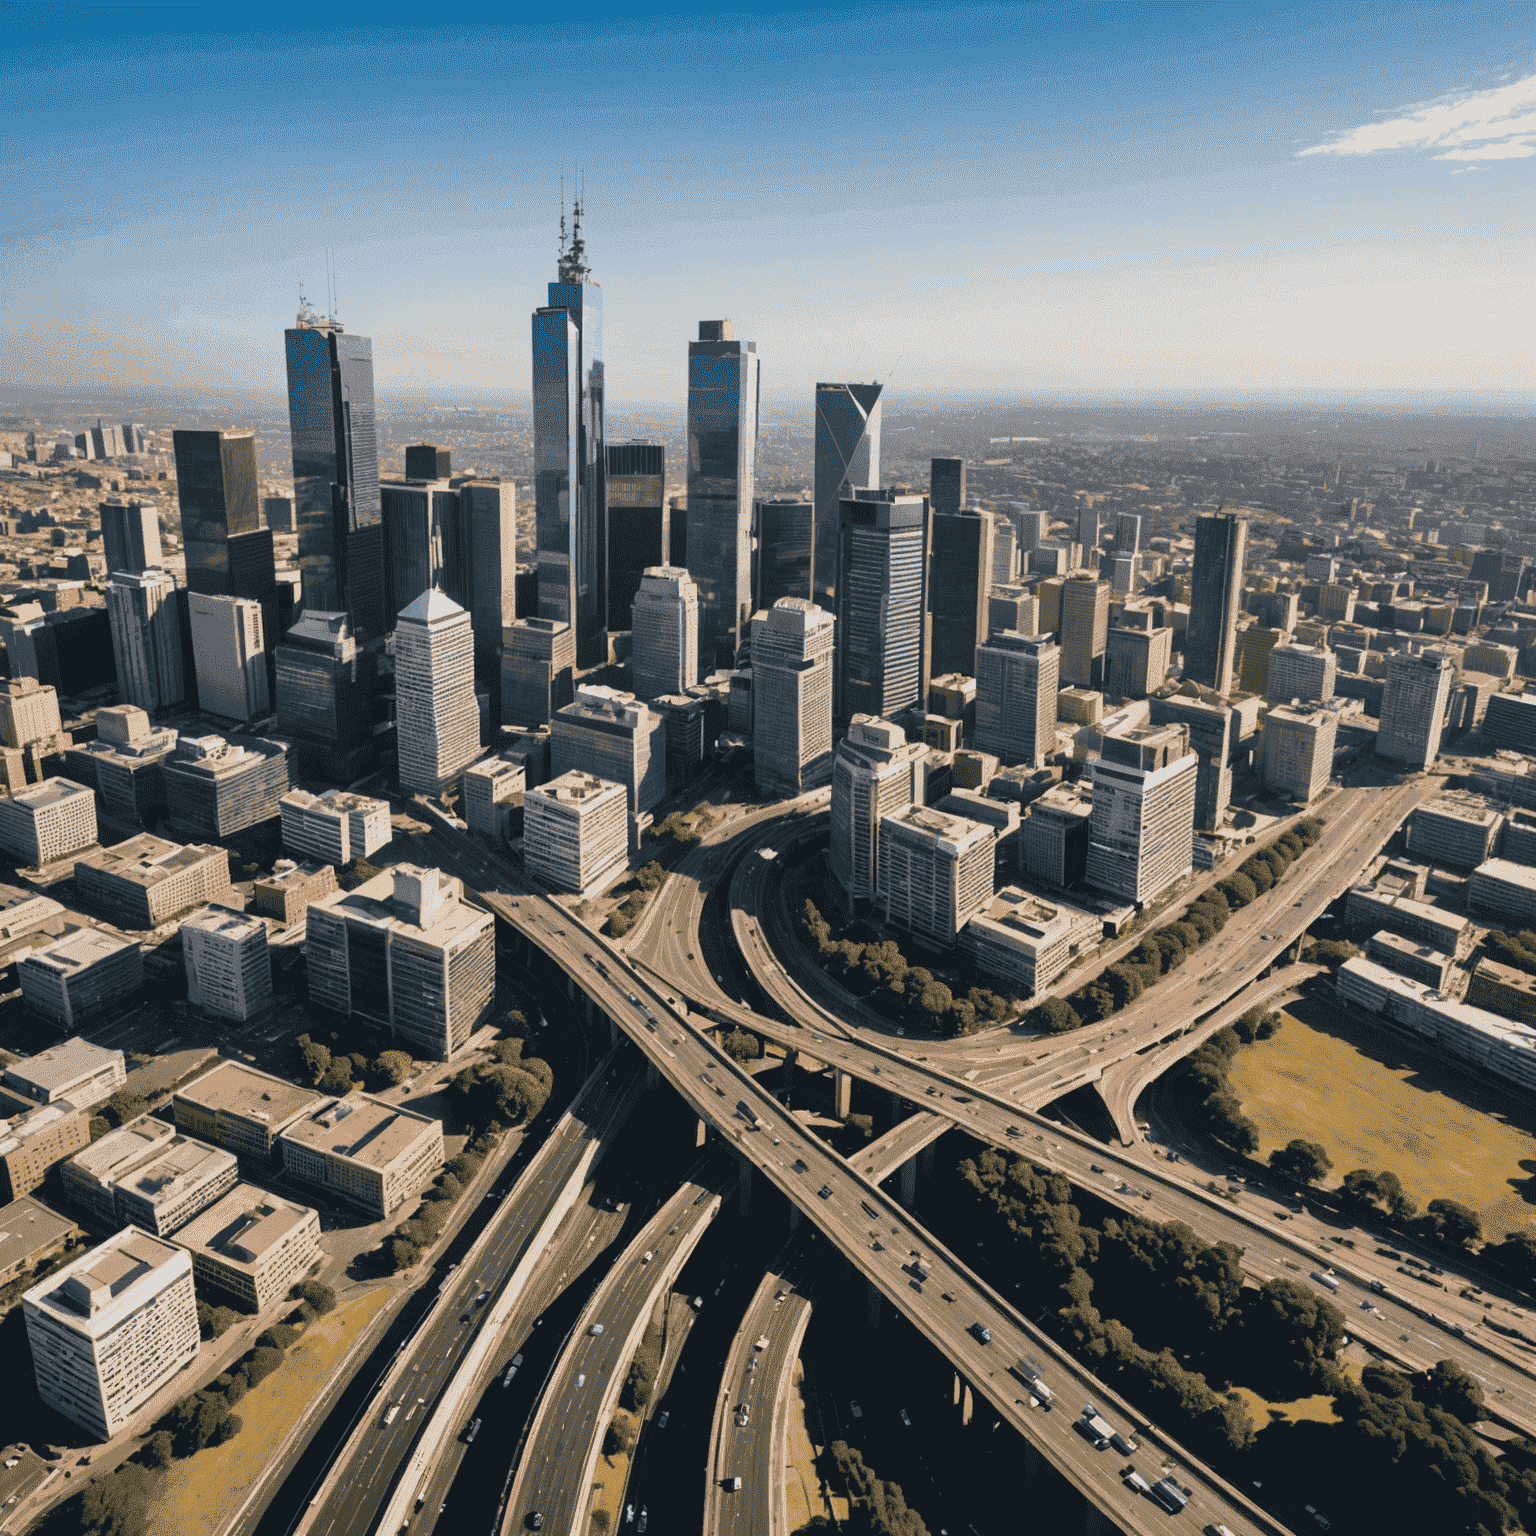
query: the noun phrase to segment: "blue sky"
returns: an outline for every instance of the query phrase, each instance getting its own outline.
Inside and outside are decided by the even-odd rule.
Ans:
[[[905,390],[1535,392],[1536,7],[1492,4],[1127,4],[643,9],[590,3],[561,13],[441,8],[453,25],[422,24],[423,7],[78,9],[15,5],[0,70],[6,207],[0,219],[0,378],[45,384],[282,385],[282,343],[301,281],[323,303],[327,248],[334,248],[340,318],[373,339],[380,387],[528,389],[529,318],[553,272],[562,168],[585,173],[588,253],[604,290],[610,394],[619,401],[680,398],[686,342],[700,319],[728,315],[762,353],[765,391],[805,391],[817,378],[880,377]]]

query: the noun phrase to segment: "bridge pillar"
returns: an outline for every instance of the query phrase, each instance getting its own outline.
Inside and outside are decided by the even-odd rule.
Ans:
[[[867,1280],[866,1323],[870,1328],[878,1327],[881,1320],[882,1310],[882,1294],[872,1281]]]
[[[797,1231],[802,1219],[802,1214],[798,1206],[790,1202],[789,1207],[789,1229],[791,1233]]]
[[[659,1070],[654,1062],[647,1062],[646,1084],[648,1089],[652,1089],[658,1086],[661,1080]]]
[[[952,1407],[959,1407],[962,1391],[964,1386],[963,1379],[957,1371],[952,1376]]]
[[[892,1091],[887,1094],[887,1122],[886,1129],[893,1129],[902,1119],[902,1106],[905,1101],[896,1093]]]
[[[615,1020],[610,1017],[608,1019],[610,1038],[610,1047],[617,1047],[620,1041],[620,1032]]]
[[[975,1407],[974,1397],[969,1383],[963,1383],[960,1404],[961,1427],[968,1427],[971,1423],[974,1415]]]
[[[595,1008],[595,1004],[593,998],[588,994],[583,993],[583,998],[585,1005],[586,1017],[589,1022],[593,1019]]]
[[[576,984],[573,976],[567,975],[566,980],[567,993],[569,998],[574,1000],[576,996]]]
[[[833,1069],[834,1097],[833,1114],[840,1119],[846,1119],[851,1110],[851,1093],[852,1079],[848,1074],[838,1069]]]
[[[915,1205],[918,1169],[915,1155],[902,1164],[899,1171],[900,1182],[899,1187],[899,1198],[904,1205],[910,1208]]]
[[[708,1132],[708,1122],[700,1116],[697,1122],[695,1138],[695,1148],[703,1148],[706,1143]]]
[[[934,1145],[930,1145],[923,1149],[919,1155],[918,1168],[920,1177],[926,1182],[932,1178],[936,1153]]]

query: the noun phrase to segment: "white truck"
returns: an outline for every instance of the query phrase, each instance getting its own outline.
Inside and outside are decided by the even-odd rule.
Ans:
[[[1028,1357],[1021,1357],[1010,1369],[1011,1373],[1020,1379],[1041,1402],[1048,1405],[1054,1402],[1054,1394],[1051,1389],[1040,1376],[1035,1362]]]
[[[1311,1272],[1310,1278],[1323,1286],[1331,1292],[1336,1293],[1340,1287],[1337,1277],[1329,1273],[1321,1272]]]

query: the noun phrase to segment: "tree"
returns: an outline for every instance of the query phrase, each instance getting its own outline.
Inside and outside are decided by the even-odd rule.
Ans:
[[[1466,1246],[1481,1239],[1481,1225],[1479,1216],[1468,1207],[1456,1201],[1442,1198],[1428,1201],[1426,1214],[1419,1222],[1425,1234],[1451,1246]]]
[[[1325,1382],[1344,1336],[1344,1316],[1337,1307],[1294,1280],[1272,1279],[1255,1290],[1245,1291],[1242,1301],[1242,1336],[1254,1377],[1265,1380],[1270,1389],[1265,1395],[1299,1396],[1303,1387]]]
[[[259,1343],[245,1361],[245,1368],[253,1388],[281,1367],[284,1358],[282,1350]]]
[[[350,1063],[347,1057],[334,1057],[318,1081],[317,1086],[322,1093],[338,1096],[344,1096],[352,1092],[354,1085],[350,1072]]]
[[[298,1330],[290,1324],[280,1322],[272,1325],[257,1337],[257,1346],[274,1349],[280,1351],[285,1351],[298,1339]]]
[[[605,1434],[603,1450],[606,1456],[627,1455],[632,1450],[635,1442],[635,1432],[628,1415],[620,1413],[611,1421]]]
[[[1257,883],[1240,868],[1217,885],[1216,889],[1226,897],[1229,903],[1240,907],[1245,906],[1254,900],[1259,893]]]
[[[306,1279],[293,1287],[289,1295],[295,1299],[303,1300],[313,1307],[317,1314],[326,1315],[336,1308],[336,1295],[331,1287],[315,1279]]]
[[[1325,1148],[1319,1144],[1296,1137],[1283,1148],[1272,1150],[1267,1163],[1275,1172],[1298,1183],[1313,1184],[1323,1179],[1333,1166]]]
[[[213,1306],[199,1299],[196,1305],[201,1338],[205,1341],[218,1338],[239,1320],[239,1314],[226,1306]]]
[[[321,1043],[312,1040],[308,1034],[298,1036],[296,1043],[305,1069],[309,1073],[312,1084],[318,1084],[331,1064],[331,1053],[328,1047]]]
[[[1344,962],[1357,956],[1360,952],[1355,945],[1346,941],[1326,940],[1315,940],[1304,950],[1304,958],[1307,962],[1326,966],[1335,973]]]
[[[399,1273],[413,1267],[421,1259],[421,1250],[418,1245],[397,1233],[388,1240],[384,1246],[385,1260],[390,1273]]]
[[[621,1397],[622,1406],[632,1411],[643,1410],[650,1400],[654,1385],[651,1363],[642,1356],[638,1356],[632,1364],[626,1377]]]
[[[145,1444],[140,1454],[145,1466],[153,1470],[163,1470],[171,1465],[173,1458],[174,1438],[168,1430],[158,1430],[153,1433]]]
[[[1522,1230],[1507,1232],[1502,1243],[1485,1246],[1480,1254],[1484,1260],[1500,1268],[1522,1285],[1529,1286],[1536,1277],[1536,1233]]]
[[[387,1050],[380,1053],[373,1064],[373,1074],[387,1086],[398,1086],[410,1076],[414,1066],[413,1060],[408,1053],[397,1050]]]
[[[146,1530],[153,1497],[155,1479],[145,1467],[135,1462],[125,1462],[110,1475],[102,1478],[85,1489],[79,1498],[79,1516],[69,1526],[79,1536],[141,1536]]]
[[[722,1047],[736,1062],[743,1063],[761,1058],[763,1054],[763,1044],[760,1038],[751,1032],[741,1028],[735,1028],[722,1036],[720,1042]]]
[[[1066,1001],[1058,997],[1049,997],[1030,1010],[1025,1019],[1026,1026],[1041,1033],[1060,1033],[1081,1027],[1082,1021],[1080,1017]]]
[[[1435,1366],[1413,1378],[1415,1394],[1428,1404],[1440,1408],[1467,1425],[1483,1418],[1484,1394],[1481,1384],[1453,1360],[1441,1360]]]
[[[146,1111],[147,1102],[143,1096],[133,1090],[124,1088],[111,1095],[101,1110],[102,1116],[111,1122],[114,1128],[119,1127],[139,1117]]]

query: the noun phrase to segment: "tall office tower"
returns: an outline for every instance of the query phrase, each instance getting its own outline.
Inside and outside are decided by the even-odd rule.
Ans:
[[[1086,878],[1092,887],[1137,905],[1147,902],[1192,868],[1194,816],[1198,758],[1189,747],[1187,730],[1181,724],[1104,733],[1100,756],[1089,765],[1094,792]]]
[[[1202,831],[1214,831],[1222,825],[1231,801],[1232,773],[1231,763],[1237,740],[1238,725],[1236,713],[1225,701],[1208,702],[1185,694],[1150,699],[1150,717],[1153,725],[1179,724],[1187,728],[1190,746],[1198,758],[1194,826]]]
[[[1173,630],[1167,627],[1142,629],[1118,625],[1107,632],[1103,690],[1106,695],[1124,699],[1142,698],[1162,684],[1171,665]]]
[[[320,316],[302,298],[295,326],[285,332],[285,344],[296,522],[298,526],[303,606],[329,612],[348,610],[357,633],[367,639],[384,635],[395,617],[383,602],[383,558],[372,352],[369,338],[347,334],[336,318]]]
[[[461,528],[467,532],[472,557],[466,604],[471,610],[478,676],[494,677],[503,627],[515,617],[516,555],[516,487],[510,479],[465,481],[459,487]]]
[[[408,445],[405,450],[405,477],[409,480],[448,480],[451,476],[451,450],[434,444]]]
[[[98,504],[108,577],[119,573],[136,574],[162,565],[162,557],[157,503],[151,502],[110,499]]]
[[[1511,601],[1519,594],[1528,559],[1520,554],[1494,549],[1483,549],[1474,554],[1470,570],[1470,579],[1488,583],[1488,600],[1495,603]]]
[[[1048,635],[1030,635],[1006,630],[993,633],[976,651],[976,722],[971,743],[977,751],[996,754],[1006,766],[1024,764],[1037,769],[1054,749],[1061,652]]]
[[[175,729],[154,729],[145,710],[127,703],[97,711],[97,739],[82,748],[89,754],[95,773],[96,788],[104,814],[126,827],[142,831],[160,822],[168,808],[163,765],[179,738]]]
[[[828,611],[834,611],[840,537],[840,508],[843,500],[880,484],[881,384],[817,383],[815,399],[814,541],[812,590],[809,596]]]
[[[668,564],[668,506],[665,494],[665,444],[635,440],[607,445],[608,547],[608,629],[622,632],[630,627],[631,613],[646,570]]]
[[[633,644],[631,665],[636,695],[645,700],[684,692],[697,682],[698,642],[698,590],[687,571],[659,564],[645,569],[632,605],[632,617],[617,629],[632,624]]]
[[[170,824],[180,836],[220,841],[248,828],[280,817],[280,800],[292,785],[288,743],[269,738],[241,737],[233,740],[214,734],[198,737],[182,734],[163,766]]]
[[[1031,878],[1062,887],[1070,886],[1085,878],[1092,804],[1081,785],[1057,784],[1030,803],[1020,829],[1020,868]]]
[[[1189,619],[1185,645],[1184,677],[1226,696],[1233,688],[1235,636],[1247,544],[1247,523],[1233,514],[1217,514],[1197,518]]]
[[[633,695],[603,686],[578,687],[575,700],[556,713],[551,722],[551,773],[555,778],[572,771],[592,773],[625,787],[631,817],[648,812],[665,794],[665,726],[661,717]]]
[[[803,500],[759,499],[756,505],[758,540],[756,603],[754,610],[770,608],[781,597],[811,598],[815,507],[813,502]]]
[[[547,724],[556,711],[573,700],[576,648],[574,632],[569,624],[544,618],[517,619],[503,627],[501,655],[501,720],[504,725],[534,726]]]
[[[1259,623],[1273,629],[1288,631],[1294,629],[1298,616],[1299,597],[1296,592],[1276,592],[1256,592],[1252,599],[1252,610]]]
[[[930,524],[926,497],[868,490],[839,504],[839,533],[834,546],[837,638],[833,708],[838,721],[859,714],[888,718],[925,700],[929,676],[926,589]]]
[[[879,837],[881,819],[925,798],[927,747],[921,742],[908,743],[901,728],[884,720],[856,714],[835,755],[832,772],[830,866],[851,901],[872,900],[878,885]]]
[[[345,611],[328,612],[306,609],[275,650],[278,731],[293,741],[304,775],[346,783],[358,778],[374,759],[373,698],[377,667],[376,655],[359,645]]]
[[[274,533],[290,533],[294,531],[292,498],[280,496],[263,497],[262,504],[263,519],[267,528]]]
[[[162,569],[150,569],[137,574],[118,573],[103,588],[111,629],[112,643],[121,700],[153,713],[185,699],[185,671],[175,578]]]
[[[270,708],[261,605],[249,599],[214,596],[193,592],[189,599],[193,654],[195,659],[200,707],[204,710],[243,723],[266,715]]]
[[[1085,554],[1098,548],[1100,535],[1098,513],[1090,503],[1078,509],[1076,523],[1076,539]]]
[[[1295,699],[1307,701],[1325,701],[1333,698],[1337,663],[1333,652],[1323,647],[1297,644],[1276,645],[1269,653],[1266,698],[1270,703],[1285,703]]]
[[[37,1388],[44,1400],[102,1442],[116,1435],[150,1399],[198,1356],[200,1336],[191,1257],[184,1248],[129,1225],[28,1290],[22,1299]]]
[[[273,996],[271,966],[265,923],[260,917],[229,908],[210,906],[186,918],[179,926],[190,1005],[211,1015],[241,1021],[249,1020],[271,1005]]]
[[[1307,804],[1327,787],[1332,771],[1339,711],[1324,703],[1306,702],[1295,705],[1282,705],[1270,710],[1263,727],[1260,748],[1263,781],[1266,788],[1278,791]]]
[[[773,608],[753,615],[751,632],[753,723],[756,783],[760,794],[793,797],[829,781],[832,762],[832,706],[835,619],[816,604],[800,599],[780,599]]]
[[[173,435],[179,504],[188,586],[190,591],[227,596],[232,591],[228,543],[232,536],[259,531],[260,521],[253,433],[177,430]]]
[[[1004,630],[1012,630],[1024,635],[1032,635],[1042,630],[1039,621],[1039,599],[1031,589],[1022,585],[994,585],[990,593],[988,608],[988,635]]]
[[[1110,585],[1087,576],[1076,576],[1066,580],[1061,587],[1061,678],[1065,684],[1098,690],[1103,686],[1104,656],[1107,644]]]
[[[755,343],[736,341],[730,320],[699,322],[699,339],[689,344],[687,527],[687,567],[699,587],[701,663],[706,670],[732,665],[751,609],[751,524],[754,501],[760,388],[759,365]]]
[[[606,489],[605,399],[601,289],[586,264],[578,200],[571,243],[566,242],[563,215],[557,279],[548,285],[548,305],[535,311],[532,318],[536,542],[540,617],[570,624],[576,639],[577,663],[585,668],[607,662],[608,508]]]
[[[1073,568],[1072,551],[1070,547],[1053,544],[1041,544],[1029,552],[1029,575],[1064,578]]]
[[[474,689],[471,615],[439,591],[427,590],[399,614],[395,634],[395,658],[399,779],[403,791],[436,795],[455,784],[479,748],[479,718]]]
[[[953,672],[974,676],[975,648],[986,639],[995,526],[990,515],[971,508],[952,513],[934,513],[931,520],[931,533],[928,604],[931,621],[931,671],[934,676]]]
[[[1115,534],[1115,553],[1134,556],[1140,553],[1141,531],[1142,520],[1139,515],[1131,513],[1120,513],[1116,515]]]
[[[1016,579],[1019,569],[1019,551],[1016,525],[1010,517],[1003,513],[994,513],[993,518],[994,528],[993,558],[990,576],[991,585],[1009,585]]]
[[[882,819],[877,889],[889,922],[909,929],[935,945],[952,946],[963,926],[992,897],[996,837],[992,826],[915,804]]]
[[[1291,635],[1289,631],[1276,630],[1255,624],[1239,627],[1235,639],[1232,691],[1264,695],[1268,694],[1270,657],[1277,647],[1290,643]]]
[[[575,770],[525,792],[524,855],[527,874],[550,889],[587,896],[601,889],[626,867],[629,843],[625,787]]]
[[[1332,583],[1336,581],[1338,573],[1338,561],[1336,557],[1325,553],[1312,553],[1307,555],[1305,569],[1307,582]]]
[[[666,563],[683,568],[687,567],[687,527],[686,496],[668,498],[669,515],[668,552]]]
[[[1426,770],[1437,757],[1455,671],[1451,658],[1442,651],[1400,652],[1389,653],[1385,659],[1385,677],[1375,755],[1403,763],[1416,772]]]
[[[384,556],[383,600],[387,611],[397,613],[423,591],[436,587],[458,602],[463,591],[454,592],[448,569],[447,544],[458,539],[459,493],[444,480],[408,483],[385,481],[380,484],[381,534]]]
[[[1005,503],[1008,515],[1016,527],[1021,569],[1026,565],[1028,554],[1045,542],[1049,531],[1049,516],[1042,510],[1030,507],[1027,503]]]
[[[959,513],[967,504],[967,462],[960,458],[933,458],[930,467],[930,504],[933,515]]]

